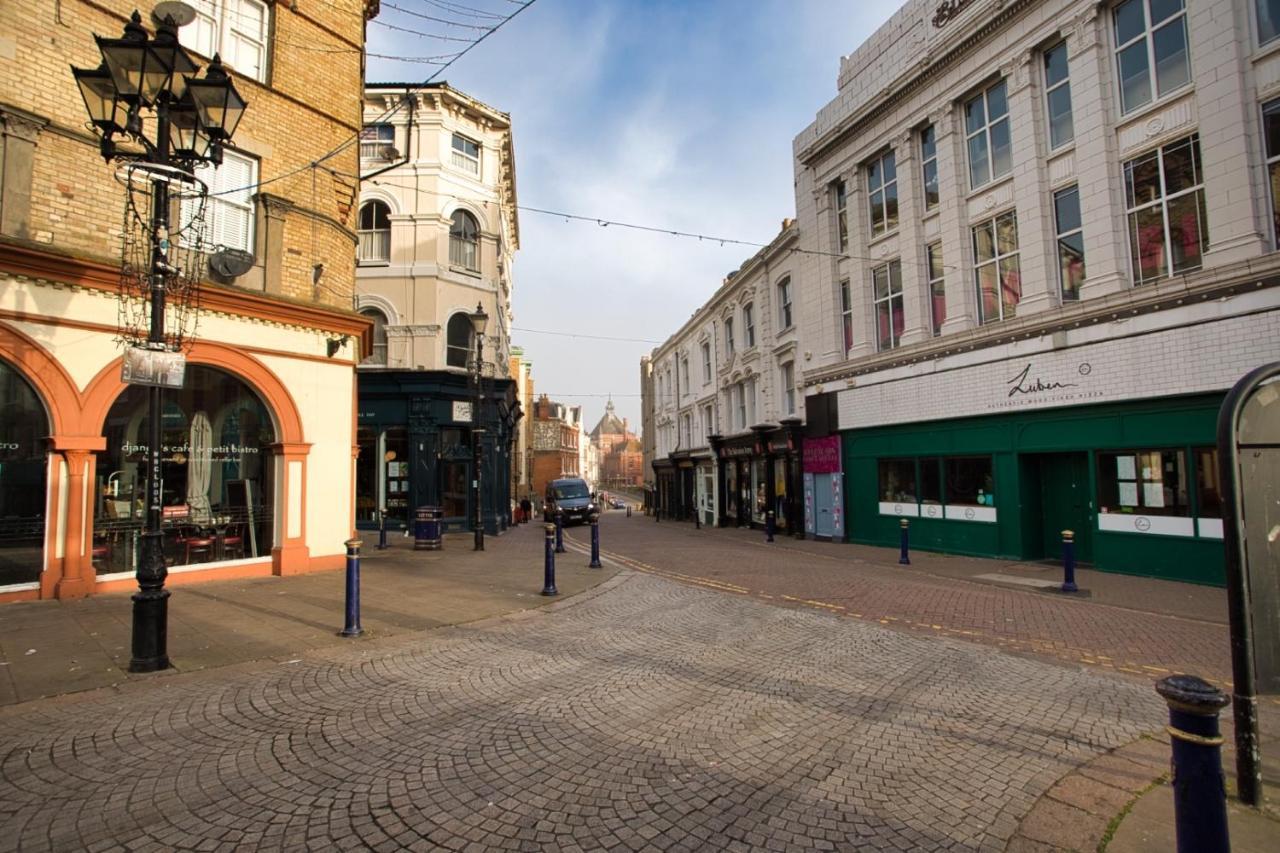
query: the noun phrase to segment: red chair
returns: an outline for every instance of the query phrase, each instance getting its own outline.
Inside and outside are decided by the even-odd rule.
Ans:
[[[206,562],[213,559],[215,541],[214,537],[198,534],[184,540],[185,548],[185,564],[189,565],[198,562]]]

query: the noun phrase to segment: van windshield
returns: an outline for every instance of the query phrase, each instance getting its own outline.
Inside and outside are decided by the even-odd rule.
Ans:
[[[589,492],[584,482],[579,482],[575,483],[569,483],[559,486],[553,486],[553,492],[556,499],[560,500],[572,498],[582,498],[589,497]]]

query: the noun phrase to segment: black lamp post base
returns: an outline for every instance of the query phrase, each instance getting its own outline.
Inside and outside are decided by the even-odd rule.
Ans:
[[[133,595],[132,656],[128,669],[134,673],[146,673],[167,669],[171,666],[167,653],[167,605],[170,594],[166,589],[141,590]]]

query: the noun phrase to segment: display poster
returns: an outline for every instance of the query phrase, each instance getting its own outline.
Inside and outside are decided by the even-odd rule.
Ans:
[[[1117,470],[1117,478],[1121,480],[1136,480],[1135,456],[1118,456],[1116,460]]]
[[[1138,497],[1137,484],[1134,482],[1119,482],[1119,502],[1121,506],[1138,506]]]
[[[1163,490],[1163,485],[1159,482],[1155,483],[1143,483],[1143,505],[1149,507],[1164,507],[1165,505]]]

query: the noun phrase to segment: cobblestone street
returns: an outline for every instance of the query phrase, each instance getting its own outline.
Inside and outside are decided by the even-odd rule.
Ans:
[[[1074,766],[1161,725],[1161,710],[1148,686],[1100,673],[1016,657],[980,645],[915,636],[828,614],[782,607],[627,572],[594,590],[541,610],[379,642],[322,648],[300,660],[157,678],[139,690],[29,703],[0,710],[0,847],[7,850],[108,849],[743,849],[1001,850],[1038,797]]]

